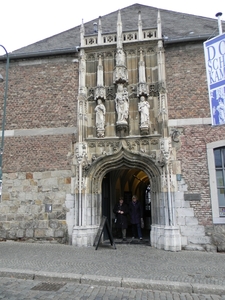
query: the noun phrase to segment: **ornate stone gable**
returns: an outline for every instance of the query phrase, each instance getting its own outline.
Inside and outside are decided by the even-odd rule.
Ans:
[[[90,37],[85,36],[85,29],[83,23],[80,30],[81,39],[80,62],[80,107],[77,111],[80,111],[79,136],[80,143],[84,142],[87,143],[87,161],[83,161],[83,165],[90,165],[97,159],[103,155],[111,155],[116,151],[115,143],[120,139],[128,139],[126,143],[126,149],[131,152],[135,149],[138,153],[152,155],[152,151],[161,151],[160,147],[159,138],[166,138],[168,133],[166,128],[168,116],[167,111],[167,100],[165,78],[161,25],[160,16],[158,19],[158,25],[156,29],[144,30],[142,26],[141,14],[139,12],[137,23],[137,30],[130,32],[123,32],[122,25],[121,15],[119,10],[117,22],[117,30],[115,34],[103,34],[101,19],[100,17],[96,32]],[[105,144],[115,145],[112,148],[106,147]],[[91,140],[91,144],[86,142]]]
[[[154,159],[155,163],[161,165],[161,161],[157,159],[161,152],[159,139],[166,134],[163,128],[167,119],[166,87],[162,70],[163,64],[161,60],[163,48],[159,38],[160,32],[160,27],[149,30],[143,30],[140,12],[138,18],[137,31],[124,33],[122,29],[122,22],[119,10],[117,22],[117,33],[105,36],[102,31],[101,17],[99,21],[96,36],[86,37],[83,23],[81,29],[80,72],[80,103],[82,112],[79,117],[81,121],[79,133],[81,134],[79,138],[80,142],[86,145],[85,158],[82,153],[77,156],[83,158],[81,162],[84,178],[88,170],[100,159],[106,156],[113,156],[121,147],[121,141],[123,141],[123,150],[134,152],[142,156],[147,155]],[[82,149],[79,144],[77,149]],[[80,179],[76,182],[84,181]]]

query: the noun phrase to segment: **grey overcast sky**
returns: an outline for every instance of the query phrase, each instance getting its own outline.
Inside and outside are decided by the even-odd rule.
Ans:
[[[221,20],[225,20],[225,1],[219,0],[208,1],[196,0],[183,1],[173,0],[142,0],[138,1],[127,0],[119,1],[115,0],[110,1],[104,0],[65,0],[61,1],[57,0],[2,0],[0,7],[0,19],[1,23],[0,36],[0,44],[6,48],[8,52],[12,51],[67,30],[76,26],[80,25],[83,19],[85,23],[91,20],[136,3],[179,12],[214,18],[217,25],[217,20],[215,15],[218,11],[223,13]],[[1,46],[0,55],[5,54]]]

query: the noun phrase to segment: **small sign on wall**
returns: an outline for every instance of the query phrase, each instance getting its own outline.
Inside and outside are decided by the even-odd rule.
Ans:
[[[49,213],[52,212],[52,204],[45,204],[45,212]]]

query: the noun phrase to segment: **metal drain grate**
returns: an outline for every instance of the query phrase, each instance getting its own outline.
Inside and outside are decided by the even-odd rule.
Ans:
[[[47,282],[43,282],[37,285],[32,288],[31,289],[31,290],[48,291],[57,291],[65,285],[67,283],[57,283]]]

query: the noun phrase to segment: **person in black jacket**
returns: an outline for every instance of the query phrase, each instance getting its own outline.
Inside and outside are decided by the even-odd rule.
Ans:
[[[136,196],[135,195],[132,197],[132,201],[129,205],[129,209],[130,219],[132,226],[132,233],[134,239],[137,233],[139,239],[142,240],[141,222],[143,221],[143,210],[141,205]]]
[[[113,210],[113,211],[116,216],[116,228],[121,230],[122,232],[122,237],[125,242],[126,238],[127,220],[128,209],[127,205],[124,202],[122,196],[121,198],[120,196],[119,201],[115,206]]]

